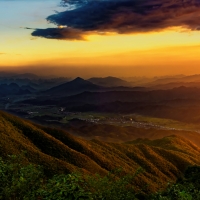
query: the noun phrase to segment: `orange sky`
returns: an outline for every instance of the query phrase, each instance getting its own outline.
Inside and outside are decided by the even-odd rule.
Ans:
[[[190,31],[177,27],[172,28],[158,32],[132,34],[90,35],[87,36],[87,41],[70,41],[35,38],[31,36],[31,30],[20,29],[18,26],[17,30],[3,28],[8,31],[1,32],[0,63],[1,70],[9,69],[22,70],[37,73],[52,73],[58,75],[81,76],[106,76],[110,75],[121,76],[145,76],[200,73],[200,33],[197,31]],[[46,20],[36,22],[45,25]]]
[[[66,74],[70,74],[68,68],[74,76],[79,70],[84,76],[88,73],[94,73],[100,70],[102,75],[119,75],[123,76],[146,75],[144,76],[151,75],[178,74],[182,73],[187,74],[196,73],[200,73],[200,42],[196,43],[200,40],[200,34],[197,32],[183,32],[171,30],[161,32],[131,35],[121,35],[101,36],[93,35],[88,37],[88,41],[63,41],[43,39],[30,40],[28,33],[23,40],[11,41],[12,45],[7,45],[3,50],[7,53],[1,55],[1,66],[9,66],[18,68],[28,66],[30,71],[33,70],[37,71],[39,66],[48,67],[59,67],[58,74],[62,74],[61,65],[67,71]],[[52,73],[56,73],[55,69]]]

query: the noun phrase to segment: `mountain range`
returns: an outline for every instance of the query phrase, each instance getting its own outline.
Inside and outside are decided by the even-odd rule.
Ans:
[[[64,107],[66,111],[73,112],[101,112],[124,113],[136,113],[149,116],[172,119],[189,123],[200,123],[200,88],[196,87],[186,87],[182,86],[164,90],[163,89],[151,90],[139,87],[105,87],[94,84],[81,78],[77,78],[75,79],[42,92],[33,99],[27,99],[22,101],[21,104],[32,105],[52,105],[60,107]],[[182,114],[187,112],[187,115]]]
[[[60,90],[64,91],[64,94],[68,95],[77,94],[84,91],[122,91],[141,90],[139,91],[148,90],[165,90],[172,89],[176,87],[182,87],[180,86],[191,87],[195,87],[199,88],[200,76],[199,74],[187,76],[181,75],[175,76],[157,77],[149,78],[143,77],[123,78],[119,78],[110,76],[106,77],[92,77],[87,80],[81,79],[83,78],[78,77],[73,80],[70,78],[59,77],[55,78],[48,77],[44,77],[30,73],[18,74],[16,73],[0,72],[0,84],[8,84],[15,83],[20,86],[24,85],[28,85],[38,90],[48,90],[47,93],[53,93],[54,90],[56,94],[62,93]]]
[[[12,99],[12,105],[9,106],[15,108],[20,107],[20,109],[25,106],[45,106],[52,105],[56,107],[64,107],[67,112],[95,112],[128,113],[135,113],[154,117],[172,119],[189,123],[200,123],[200,93],[199,82],[175,82],[151,86],[144,88],[145,87],[128,87],[124,86],[108,87],[103,86],[92,83],[79,77],[71,81],[68,79],[63,78],[43,80],[38,80],[25,85],[17,86],[16,83],[8,84],[1,84],[1,92],[0,90],[1,98],[11,94],[22,95],[17,101],[17,106],[15,103],[17,99]],[[158,80],[156,83],[174,80],[183,80],[194,81],[199,79],[200,75],[196,75],[192,76],[182,76],[166,78]],[[93,78],[96,82],[101,81],[107,81],[107,83],[115,85],[123,80],[112,77],[108,77],[106,78]],[[6,103],[11,103],[3,100],[2,98],[2,108],[5,108]],[[31,94],[28,96],[22,96],[25,94]],[[185,84],[187,86],[181,86]]]
[[[3,78],[8,78],[23,79],[39,79],[40,77],[32,73],[24,73],[20,74],[22,73],[17,73],[7,72],[1,71],[0,73],[0,77]]]
[[[90,82],[79,77],[77,77],[77,78],[69,82],[67,82],[65,83],[52,88],[46,91],[47,94],[60,95],[66,95],[66,96],[80,93],[86,91],[100,91],[104,88],[100,86],[98,86]]]
[[[106,84],[104,85],[109,85],[109,87],[104,86],[92,83],[91,81],[82,79],[83,78],[78,77],[73,80],[62,84],[55,87],[48,89],[50,90],[45,91],[45,94],[49,94],[53,96],[59,95],[60,96],[69,96],[82,93],[83,92],[95,92],[114,91],[136,91],[145,90],[145,88],[141,87],[130,87],[120,86],[110,87],[110,85],[118,85],[115,83],[111,84]],[[119,80],[117,78],[111,78],[111,81],[112,83],[112,79],[116,79]],[[97,79],[92,79],[93,82],[99,82],[97,81],[93,81]],[[110,76],[109,78],[105,80],[110,80]]]

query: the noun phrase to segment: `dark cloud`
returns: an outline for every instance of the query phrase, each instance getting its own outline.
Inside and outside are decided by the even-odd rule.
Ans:
[[[84,33],[80,30],[78,29],[63,27],[65,28],[52,28],[42,29],[38,29],[32,33],[32,36],[36,36],[43,37],[50,39],[57,39],[78,40],[85,40],[84,35],[87,33],[83,34]]]
[[[61,25],[67,27],[61,29],[57,28],[47,29],[36,29],[32,34],[33,36],[37,36],[54,39],[84,39],[84,35],[93,32],[97,33],[110,32],[114,32],[119,34],[143,32],[156,31],[162,30],[169,27],[180,26],[193,30],[200,30],[200,0],[72,0],[65,0],[66,5],[77,4],[76,9],[70,10],[52,15],[47,18],[48,21],[59,26]]]

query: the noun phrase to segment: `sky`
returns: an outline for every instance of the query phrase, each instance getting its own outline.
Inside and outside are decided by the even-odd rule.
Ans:
[[[7,71],[12,70],[20,72],[30,72],[43,75],[76,76],[88,77],[95,76],[116,76],[120,77],[127,76],[158,76],[180,74],[200,74],[200,0],[93,0],[65,0],[65,2],[60,0],[0,0],[0,71]]]

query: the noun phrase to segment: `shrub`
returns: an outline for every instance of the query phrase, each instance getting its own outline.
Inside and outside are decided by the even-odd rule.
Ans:
[[[9,200],[28,199],[26,200],[36,199],[36,192],[38,188],[39,188],[43,179],[42,180],[43,174],[42,169],[40,166],[36,166],[32,164],[25,165],[23,164],[22,163],[21,157],[19,156],[11,155],[13,156],[9,156],[7,161],[5,162],[1,157],[0,160],[0,199]]]
[[[91,192],[85,190],[84,187],[82,187],[84,183],[84,181],[81,174],[77,173],[71,173],[73,174],[63,175],[56,175],[51,179],[49,179],[45,186],[38,190],[38,196],[40,196],[42,200],[43,199],[48,200],[52,199],[59,200],[83,200],[85,199],[92,200],[92,193],[89,193]]]
[[[149,195],[146,195],[142,192],[136,192],[133,186],[134,180],[137,175],[142,172],[141,168],[132,174],[124,174],[123,170],[120,169],[109,172],[106,176],[94,175],[86,175],[78,172],[70,174],[55,175],[51,178],[44,177],[42,167],[31,164],[27,164],[23,162],[22,156],[18,156],[12,155],[5,161],[0,157],[0,199],[7,200],[74,200],[134,200],[141,199],[164,200],[187,200],[200,199],[200,186],[199,182],[200,178],[200,167],[196,166],[190,167],[186,170],[185,175],[174,184],[168,184],[166,190]]]
[[[187,200],[200,199],[200,166],[190,166],[185,172],[184,177],[181,178],[177,180],[178,181],[174,184],[169,184],[166,190],[162,192],[159,192],[154,195],[152,195],[152,199],[155,200]]]

